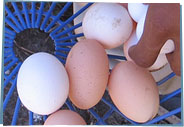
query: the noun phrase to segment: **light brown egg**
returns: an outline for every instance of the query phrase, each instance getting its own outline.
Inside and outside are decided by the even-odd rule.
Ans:
[[[69,110],[60,110],[50,115],[46,120],[44,124],[45,125],[86,125],[86,123],[82,117],[77,113],[73,111]]]
[[[145,122],[151,119],[157,114],[159,106],[159,95],[158,88],[150,72],[146,69],[140,67],[130,61],[123,61],[116,65],[113,69],[110,76],[108,87],[110,96],[113,102],[120,111],[126,116],[130,119],[141,123]]]
[[[94,40],[90,40],[86,39],[86,40],[79,41],[71,50],[67,58],[66,63],[66,67],[65,65],[69,78],[70,86],[69,93],[69,97],[73,104],[79,108],[82,109],[88,109],[92,107],[98,103],[101,99],[105,91],[107,85],[109,73],[109,67],[108,58],[104,48],[103,47],[100,43]]]

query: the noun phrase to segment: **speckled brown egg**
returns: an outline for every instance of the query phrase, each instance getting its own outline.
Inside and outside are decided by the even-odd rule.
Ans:
[[[153,118],[158,113],[159,105],[159,95],[158,88],[150,72],[146,69],[138,66],[132,62],[130,61],[123,61],[116,65],[113,69],[110,76],[108,87],[110,96],[113,102],[120,111],[126,116],[130,119],[135,121],[138,122],[143,123]]]
[[[60,110],[50,115],[46,120],[44,124],[45,125],[86,125],[86,123],[82,117],[77,113],[73,111],[69,110]]]
[[[107,85],[109,73],[109,67],[108,58],[104,48],[103,47],[98,41],[94,40],[90,40],[86,39],[86,40],[79,41],[70,51],[66,61],[66,69],[69,76],[70,87],[69,92],[69,97],[73,104],[79,108],[82,109],[88,109],[94,106],[99,102],[103,95],[105,91]]]

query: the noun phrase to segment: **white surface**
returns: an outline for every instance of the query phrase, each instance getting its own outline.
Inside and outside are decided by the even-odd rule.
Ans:
[[[141,17],[146,15],[148,9],[148,5],[146,5],[142,3],[128,3],[128,10],[131,16],[134,20],[134,21],[139,22],[139,21],[141,18]]]
[[[160,81],[162,79],[166,76],[170,74],[172,71],[169,64],[168,64],[162,68],[161,69],[157,71],[151,72],[156,82]]]
[[[85,5],[88,3],[82,2],[84,3],[80,2],[78,3],[74,3],[73,6],[73,12],[74,14],[78,11]],[[82,22],[83,18],[85,14],[88,9],[87,9],[78,16],[74,19],[74,25],[78,24],[78,23]],[[74,30],[75,34],[83,33],[82,26]],[[78,37],[77,40],[79,41],[85,39],[84,35],[83,37]]]
[[[132,27],[133,27],[132,21],[129,15],[127,10],[125,8],[118,4],[108,3],[96,3],[90,7],[86,13],[83,20],[83,26],[82,24],[84,34],[87,39],[95,39],[99,41],[105,48],[114,48],[119,46],[126,41],[129,37],[132,31]]]
[[[177,90],[177,89],[181,88],[181,77],[177,76],[174,76],[174,77],[166,82],[159,86],[159,93],[163,95],[169,94]]]
[[[123,44],[119,46],[119,47],[111,49],[106,49],[107,54],[118,55],[119,56],[123,56]]]
[[[142,35],[144,30],[144,28],[145,20],[146,16],[142,16],[142,17],[137,24],[136,31],[137,38],[139,41]]]
[[[168,61],[165,54],[159,54],[156,60],[152,66],[147,69],[152,70],[156,70],[161,68],[168,63]]]
[[[125,43],[127,43],[127,47],[128,49],[132,46],[136,45],[138,42],[137,35],[136,37],[136,32],[134,31],[127,42]]]
[[[42,115],[47,115],[52,113],[61,107],[64,103],[65,102],[68,95],[69,89],[69,83],[68,76],[63,65],[62,64],[56,57],[47,53],[46,53],[40,52],[42,53],[36,53],[28,57],[23,63],[18,73],[17,84],[18,96],[19,94],[20,99],[24,106],[33,112]]]
[[[161,55],[162,53],[165,54],[173,52],[175,48],[174,41],[170,39],[168,39],[163,46],[160,52]]]

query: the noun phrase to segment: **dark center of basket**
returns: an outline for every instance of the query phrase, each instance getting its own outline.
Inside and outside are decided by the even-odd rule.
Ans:
[[[24,61],[26,58],[34,53],[41,52],[46,52],[52,54],[54,54],[55,49],[54,42],[49,35],[49,33],[45,33],[45,32],[38,29],[27,29],[17,34],[15,39],[14,40],[14,49],[13,47],[16,57],[17,57],[22,61]]]

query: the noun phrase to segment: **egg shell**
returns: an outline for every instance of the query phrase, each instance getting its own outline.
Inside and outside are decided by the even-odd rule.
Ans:
[[[69,110],[60,110],[50,115],[46,120],[44,124],[45,125],[86,125],[86,123],[82,117],[77,113],[73,111]]]
[[[103,47],[100,43],[94,40],[90,40],[86,39],[86,40],[79,41],[70,51],[66,61],[66,66],[65,66],[69,76],[70,85],[69,96],[70,99],[74,105],[81,109],[88,109],[92,107],[98,103],[102,97],[105,91],[107,85],[109,72],[109,67],[108,58],[104,48]]]
[[[143,16],[139,21],[137,24],[136,33],[138,41],[141,39],[144,29],[145,20],[146,16]]]
[[[148,9],[148,5],[146,5],[142,3],[128,3],[128,9],[130,16],[135,20],[133,21],[139,22],[139,20],[140,20],[142,16],[146,15]]]
[[[68,76],[64,67],[60,61],[54,56],[50,54],[42,52],[40,52],[32,55],[27,58],[22,64],[18,73],[17,82],[17,90],[21,101],[26,108],[33,112],[37,114],[43,115],[47,115],[52,113],[59,109],[64,103],[66,100],[68,96],[69,90],[69,81]]]
[[[120,111],[126,116],[130,119],[141,123],[145,122],[151,119],[157,114],[159,106],[159,95],[158,88],[150,72],[146,69],[140,67],[130,61],[123,61],[116,65],[113,69],[111,73],[108,85],[109,93],[111,98],[113,102]]]
[[[132,29],[133,25],[132,20],[129,15],[128,12],[122,5],[113,3],[96,3],[90,7],[86,13],[83,20],[82,26],[84,34],[87,39],[94,39],[100,42],[104,47],[104,48],[109,49],[115,48],[119,46],[125,42],[129,37],[132,31]]]

